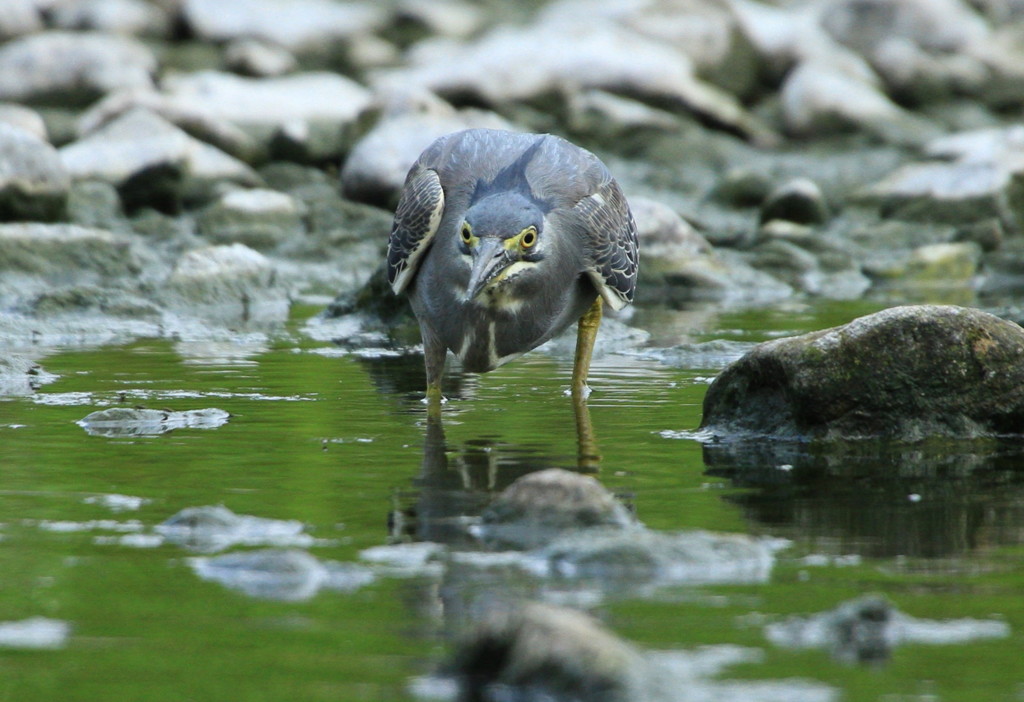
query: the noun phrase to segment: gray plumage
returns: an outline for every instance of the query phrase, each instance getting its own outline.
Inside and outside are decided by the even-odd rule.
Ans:
[[[623,193],[602,162],[591,153],[555,136],[477,129],[446,135],[426,149],[410,170],[398,205],[388,247],[387,272],[393,291],[409,295],[423,335],[428,384],[438,383],[447,348],[459,356],[466,371],[486,372],[540,345],[580,318],[599,296],[615,310],[633,301],[639,259],[636,227]]]

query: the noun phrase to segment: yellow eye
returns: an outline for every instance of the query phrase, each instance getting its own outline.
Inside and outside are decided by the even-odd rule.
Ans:
[[[461,238],[466,244],[470,243],[473,236],[472,233],[472,229],[468,222],[463,222],[461,229]]]
[[[538,235],[536,227],[531,226],[524,229],[521,233],[520,243],[523,248],[532,248],[537,242]]]

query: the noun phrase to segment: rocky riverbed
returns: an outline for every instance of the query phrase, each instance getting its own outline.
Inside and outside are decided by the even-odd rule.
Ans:
[[[1019,268],[1024,130],[1017,117],[1024,97],[1024,12],[1010,2],[975,7],[951,1],[818,2],[792,8],[753,2],[552,2],[506,14],[490,3],[360,2],[223,0],[55,2],[14,0],[0,23],[0,309],[0,336],[7,347],[105,343],[152,335],[220,336],[241,326],[263,334],[281,322],[295,302],[342,300],[335,310],[378,309],[359,297],[377,269],[397,192],[411,161],[430,140],[451,130],[479,126],[557,132],[591,148],[608,162],[634,204],[644,253],[639,304],[679,306],[698,300],[761,305],[801,296],[933,298],[978,305],[978,294],[1012,300],[1022,282]]]
[[[409,166],[430,141],[453,130],[480,127],[557,133],[599,154],[624,188],[638,224],[642,264],[635,308],[604,323],[598,349],[697,368],[726,368],[706,393],[703,434],[710,456],[729,451],[733,439],[808,441],[1001,437],[1024,432],[1020,379],[1024,310],[1024,4],[1019,0],[818,0],[797,4],[736,0],[559,0],[514,4],[483,0],[5,0],[0,16],[0,396],[31,396],[55,377],[45,369],[48,353],[157,338],[176,340],[183,355],[219,345],[241,355],[267,348],[299,308],[322,310],[300,332],[316,342],[335,341],[341,352],[414,352],[418,339],[406,306],[385,288],[381,265],[394,205]],[[564,486],[565,475],[540,472],[496,498],[466,539],[517,553],[513,567],[534,577],[664,582],[762,582],[771,570],[776,546],[751,537],[647,530],[592,478]],[[531,605],[494,616],[457,651],[449,669],[475,700],[507,685],[534,686],[553,665],[556,683],[584,697],[592,693],[571,652],[605,644],[604,699],[643,699],[637,689],[659,679],[646,655],[574,612]],[[376,576],[367,564],[322,563],[300,549],[194,558],[196,574],[257,597],[297,601],[326,589],[353,591]],[[726,309],[763,309],[819,299],[869,300],[892,308],[842,326],[758,345],[690,344],[704,315]],[[887,651],[915,622],[873,599],[771,630],[786,646],[833,648],[853,620]],[[87,414],[79,423],[91,435],[126,438],[227,425],[234,418],[217,407],[180,411],[119,407]],[[208,522],[234,524],[238,516],[210,506],[144,536],[166,540]],[[522,660],[515,649],[563,623],[565,648]],[[508,649],[507,668],[480,670],[480,646]],[[242,542],[297,549],[307,542]],[[807,699],[831,699],[829,691],[811,690]],[[572,354],[558,339],[546,351]]]

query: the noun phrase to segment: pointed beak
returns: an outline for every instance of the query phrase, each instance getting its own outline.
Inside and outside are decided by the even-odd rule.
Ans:
[[[472,250],[473,263],[467,288],[466,301],[475,300],[487,286],[491,282],[506,268],[513,262],[504,246],[504,242],[500,238],[488,237],[482,237],[479,242]]]

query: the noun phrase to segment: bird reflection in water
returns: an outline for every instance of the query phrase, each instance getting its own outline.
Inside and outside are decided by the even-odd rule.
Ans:
[[[458,415],[458,408],[448,406],[443,414],[422,403],[422,366],[418,355],[364,358],[362,363],[380,394],[402,401],[401,412],[422,414],[424,421],[423,450],[420,470],[413,482],[413,490],[397,492],[389,520],[392,536],[400,540],[431,541],[452,544],[472,542],[465,528],[470,519],[481,512],[495,495],[523,475],[553,467],[573,468],[573,456],[556,454],[539,446],[512,442],[495,435],[484,435],[452,445],[446,436],[442,414]],[[601,456],[589,409],[584,398],[564,398],[572,406],[576,436],[575,470],[594,475],[600,470]],[[455,404],[471,398],[475,393],[479,376],[451,371],[445,379],[446,391]]]

